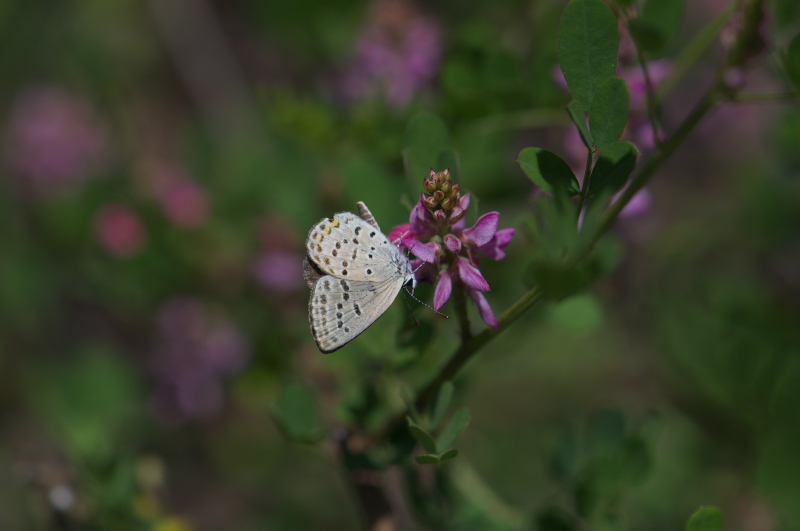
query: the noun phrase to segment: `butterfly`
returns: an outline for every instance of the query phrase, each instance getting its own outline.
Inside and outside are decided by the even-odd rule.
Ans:
[[[307,256],[304,261],[304,277],[311,290],[309,305],[309,319],[312,333],[322,353],[330,353],[346,345],[367,329],[387,310],[403,287],[410,283],[413,291],[417,283],[408,257],[382,233],[373,215],[363,202],[357,202],[359,216],[349,212],[341,212],[320,221],[310,230],[306,243]]]

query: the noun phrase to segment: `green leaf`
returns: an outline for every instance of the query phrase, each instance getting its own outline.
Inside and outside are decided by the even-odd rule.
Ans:
[[[557,187],[566,190],[569,195],[576,195],[579,191],[579,184],[577,179],[567,163],[552,152],[539,148],[530,147],[522,150],[518,158],[518,162],[523,170],[536,185],[549,193],[554,194]]]
[[[566,483],[573,481],[578,475],[578,447],[576,437],[572,430],[564,430],[558,437],[554,448],[550,456],[549,463],[549,469],[553,477],[557,480]]]
[[[592,149],[594,142],[590,131],[587,124],[586,114],[579,102],[577,100],[573,100],[567,107],[567,111],[571,119],[576,126],[579,132],[584,144],[587,148]]]
[[[723,527],[723,515],[721,510],[714,506],[705,506],[698,509],[690,518],[686,527],[686,531],[722,531]]]
[[[555,300],[560,300],[584,288],[589,283],[589,278],[584,269],[577,267],[569,267],[559,262],[544,259],[534,261],[528,272],[535,284],[540,286],[548,299]]]
[[[683,20],[683,14],[685,10],[684,0],[646,0],[639,12],[639,16],[632,20],[629,26],[631,34],[641,49],[647,52],[654,52],[663,48],[678,31]]]
[[[437,454],[437,446],[431,435],[422,427],[412,421],[410,417],[407,417],[409,428],[414,437],[428,453]]]
[[[588,443],[593,454],[606,454],[618,452],[622,450],[625,439],[625,418],[621,411],[617,409],[610,409],[601,412],[593,416],[589,421],[587,437]]]
[[[441,385],[432,414],[430,424],[432,429],[436,429],[442,421],[450,404],[454,390],[454,386],[451,381],[446,381]]]
[[[440,460],[438,456],[433,454],[422,454],[415,456],[415,460],[420,464],[439,464]]]
[[[649,52],[659,51],[674,36],[680,26],[684,11],[684,0],[646,0],[639,12],[639,16],[629,22],[629,31],[639,47],[643,50]]]
[[[457,448],[452,448],[442,453],[439,457],[442,462],[446,460],[456,458],[459,454],[459,452]]]
[[[789,78],[796,87],[800,88],[800,32],[791,41],[784,56],[784,64]]]
[[[635,166],[639,151],[631,142],[622,141],[611,144],[605,149],[598,159],[592,171],[589,186],[589,194],[595,196],[603,192],[614,193],[624,187]]]
[[[562,18],[559,40],[559,58],[564,76],[569,89],[574,98],[579,101],[585,110],[592,112],[591,105],[597,88],[607,77],[615,75],[617,67],[617,58],[619,43],[616,18],[607,5],[600,0],[574,0],[567,7]]]
[[[471,414],[468,408],[464,407],[456,411],[456,412],[440,434],[437,439],[437,447],[447,449],[452,448],[455,442],[471,421]]]
[[[609,145],[618,140],[623,133],[628,120],[629,110],[629,94],[627,86],[621,78],[612,76],[606,79],[597,89],[592,104],[592,111],[589,119],[592,138],[599,149],[604,149]]]
[[[317,412],[315,398],[309,390],[300,384],[290,383],[285,387],[281,396],[273,408],[273,412],[281,424],[287,436],[293,440],[306,441],[314,439],[317,434]]]

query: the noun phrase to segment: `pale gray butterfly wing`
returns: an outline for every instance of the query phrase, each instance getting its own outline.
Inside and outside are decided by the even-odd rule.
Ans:
[[[373,216],[364,204],[359,201],[358,205],[362,218],[348,212],[336,213],[333,218],[322,220],[311,229],[306,244],[308,255],[304,263],[304,279],[313,288],[309,304],[309,319],[313,335],[321,351],[328,353],[344,346],[364,331],[388,309],[405,283],[415,279],[407,257],[380,230]]]

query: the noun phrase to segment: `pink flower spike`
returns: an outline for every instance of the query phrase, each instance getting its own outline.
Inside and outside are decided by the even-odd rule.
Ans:
[[[460,251],[462,246],[461,241],[459,238],[452,234],[446,234],[444,237],[444,241],[445,247],[452,253],[457,255]]]
[[[476,305],[482,318],[486,324],[494,328],[499,328],[499,324],[495,315],[491,307],[483,294],[476,290],[469,289],[468,292],[473,301]]]
[[[500,216],[499,212],[490,212],[480,217],[472,228],[467,229],[463,231],[463,235],[464,239],[473,243],[478,246],[484,245],[492,239],[497,231]]]
[[[450,297],[452,290],[452,274],[449,270],[445,270],[440,273],[435,289],[434,298],[434,308],[438,311]]]
[[[466,258],[462,257],[458,257],[457,264],[459,275],[462,281],[467,287],[480,291],[490,291],[490,287],[488,283],[477,268],[470,264]]]
[[[402,242],[404,247],[406,247],[418,258],[428,263],[431,263],[435,261],[437,253],[437,248],[435,242],[425,244],[414,238],[404,238]]]

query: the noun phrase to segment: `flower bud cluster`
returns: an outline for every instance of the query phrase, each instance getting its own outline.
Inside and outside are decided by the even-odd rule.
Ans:
[[[431,168],[429,177],[424,180],[423,185],[425,192],[422,196],[422,202],[438,224],[453,224],[462,219],[466,212],[466,206],[461,203],[460,185],[453,183],[449,169],[437,172]]]

